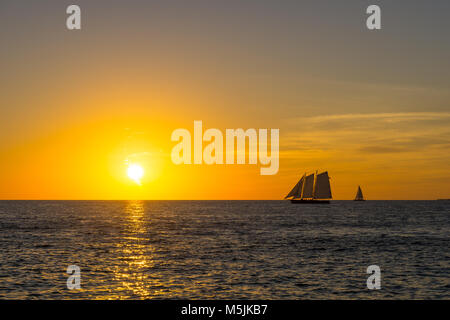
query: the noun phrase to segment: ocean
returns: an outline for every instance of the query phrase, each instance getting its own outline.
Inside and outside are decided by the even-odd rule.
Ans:
[[[333,201],[328,205],[294,205],[286,201],[0,201],[0,299],[450,299],[450,201]],[[367,289],[367,268],[372,264],[381,268],[381,290]],[[80,267],[81,290],[68,290],[66,283],[69,275],[65,272],[70,264]]]

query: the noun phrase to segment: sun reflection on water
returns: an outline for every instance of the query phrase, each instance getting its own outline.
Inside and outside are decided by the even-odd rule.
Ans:
[[[145,218],[145,201],[129,201],[126,206],[125,211],[127,224],[126,223],[122,242],[118,244],[121,257],[121,266],[115,270],[115,279],[119,282],[120,288],[119,292],[122,290],[129,293],[129,295],[135,298],[150,298],[154,292],[151,288],[155,286],[155,280],[150,277],[150,271],[154,264],[152,256],[154,248],[150,245],[148,235]]]

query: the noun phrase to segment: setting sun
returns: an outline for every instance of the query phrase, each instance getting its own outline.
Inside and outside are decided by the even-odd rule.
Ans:
[[[141,185],[141,181],[140,181],[144,174],[144,170],[143,169],[140,165],[136,164],[132,164],[128,166],[127,173],[128,177],[134,181],[139,185]]]

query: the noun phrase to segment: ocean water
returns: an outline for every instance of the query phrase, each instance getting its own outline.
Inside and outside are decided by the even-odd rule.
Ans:
[[[329,205],[293,205],[285,201],[0,201],[0,299],[303,299],[450,299],[450,201],[334,201]],[[381,290],[368,290],[366,286],[367,275],[366,270],[369,265],[378,265],[381,269]],[[68,276],[66,270],[69,265],[78,265],[81,271],[81,290],[67,290],[66,283]]]

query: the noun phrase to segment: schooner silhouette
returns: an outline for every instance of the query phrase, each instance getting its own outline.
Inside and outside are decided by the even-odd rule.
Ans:
[[[309,203],[314,204],[325,204],[330,203],[329,199],[333,198],[332,197],[328,173],[327,171],[319,174],[315,173],[311,174],[307,176],[306,173],[303,176],[285,198],[285,199],[290,198],[292,203],[301,204]]]

